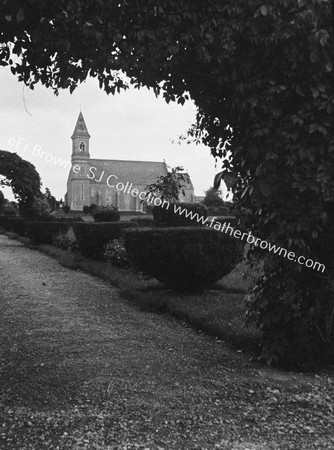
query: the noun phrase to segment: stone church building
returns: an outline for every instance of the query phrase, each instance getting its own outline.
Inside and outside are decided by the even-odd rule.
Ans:
[[[101,206],[115,205],[120,211],[139,212],[146,212],[147,202],[145,198],[145,190],[146,186],[157,181],[160,176],[167,174],[167,167],[165,162],[138,161],[91,159],[89,150],[90,138],[82,113],[80,112],[72,137],[72,164],[67,183],[67,193],[65,197],[65,203],[74,211],[82,211],[83,206],[94,204]],[[191,180],[185,190],[185,195],[180,194],[180,201],[193,203],[195,199],[193,186]]]

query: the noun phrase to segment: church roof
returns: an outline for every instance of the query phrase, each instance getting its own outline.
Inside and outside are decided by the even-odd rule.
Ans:
[[[105,171],[104,181],[110,175],[114,175],[118,178],[111,180],[112,184],[117,184],[118,182],[127,183],[127,182],[143,186],[153,183],[157,180],[159,176],[163,176],[167,174],[167,167],[165,162],[139,161],[116,160],[89,159],[90,167],[96,167],[97,171],[95,171],[96,176],[94,178],[98,180],[103,171]]]
[[[71,137],[71,138],[78,137],[83,137],[90,138],[90,136],[88,132],[87,127],[86,125],[81,111],[80,111],[75,128],[72,136]]]

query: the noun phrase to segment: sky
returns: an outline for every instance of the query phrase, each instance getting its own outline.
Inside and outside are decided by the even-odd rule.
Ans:
[[[60,91],[58,96],[41,85],[35,85],[35,90],[29,90],[13,76],[8,68],[0,67],[0,148],[17,154],[34,165],[41,177],[43,191],[47,186],[57,199],[63,199],[66,192],[66,183],[69,170],[64,164],[71,159],[72,144],[71,137],[81,108],[90,136],[90,157],[98,159],[113,159],[151,161],[165,161],[169,167],[183,166],[191,177],[197,196],[204,195],[205,191],[212,186],[214,176],[221,167],[221,161],[216,165],[209,149],[203,145],[179,143],[179,136],[184,135],[195,120],[196,110],[195,105],[190,100],[183,106],[173,103],[168,104],[161,98],[156,98],[153,93],[146,89],[135,90],[134,88],[114,95],[108,95],[99,88],[97,80],[90,78],[71,94],[67,91]],[[5,188],[3,192],[7,198],[12,199],[12,194],[10,188]]]

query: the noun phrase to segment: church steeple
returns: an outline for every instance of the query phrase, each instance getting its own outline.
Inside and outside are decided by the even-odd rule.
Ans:
[[[85,160],[90,158],[89,151],[89,143],[90,135],[88,132],[83,116],[81,111],[80,111],[74,131],[71,137],[72,141],[72,161]]]

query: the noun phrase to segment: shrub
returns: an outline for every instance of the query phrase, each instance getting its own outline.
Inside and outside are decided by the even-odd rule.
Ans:
[[[198,226],[202,223],[198,223],[196,219],[192,220],[190,217],[186,217],[183,212],[182,216],[179,212],[175,212],[180,208],[180,211],[185,210],[193,213],[193,217],[197,214],[199,215],[196,217],[207,217],[207,208],[202,204],[198,203],[194,204],[188,203],[170,203],[168,208],[161,206],[155,206],[152,211],[155,225],[158,226],[176,227],[181,226]]]
[[[73,252],[78,251],[79,249],[76,239],[75,239],[68,237],[67,233],[60,233],[58,234],[53,236],[53,245],[61,249],[66,250]]]
[[[103,259],[105,247],[108,242],[121,237],[123,229],[128,228],[133,228],[137,225],[127,222],[110,222],[98,223],[85,222],[81,223],[75,223],[73,226],[74,231],[81,253],[85,256],[97,259]]]
[[[201,292],[210,287],[233,269],[241,257],[241,246],[239,241],[224,234],[210,228],[188,227],[179,227],[177,228],[160,228],[129,230],[124,233],[124,242],[126,250],[135,269],[153,277],[175,290],[183,292]]]
[[[86,214],[90,214],[90,207],[88,205],[84,205],[83,208],[83,213]]]
[[[122,239],[115,239],[106,244],[104,256],[107,261],[111,264],[117,267],[123,268],[127,268],[131,267],[131,263],[128,256],[124,246],[124,243]]]
[[[142,227],[150,227],[154,226],[154,221],[152,217],[137,217],[139,218],[134,218],[129,221],[135,223],[139,226]]]
[[[92,215],[97,208],[98,210],[98,206],[97,205],[93,203],[93,205],[92,203],[89,207],[89,213]]]
[[[95,222],[118,222],[120,219],[120,214],[118,208],[114,206],[110,206],[108,207],[101,207],[97,209],[93,212],[93,215]]]
[[[70,206],[66,205],[64,205],[63,208],[62,208],[66,215],[67,214],[70,212]]]
[[[21,217],[13,217],[9,216],[8,219],[10,230],[19,235],[24,236],[26,231],[25,220]]]
[[[4,229],[6,231],[11,231],[11,228],[9,222],[8,216],[4,215],[1,215],[0,218],[0,227]]]
[[[54,236],[60,233],[66,233],[69,228],[69,224],[64,222],[26,222],[26,234],[33,244],[38,245],[43,244],[47,244],[52,245]]]

